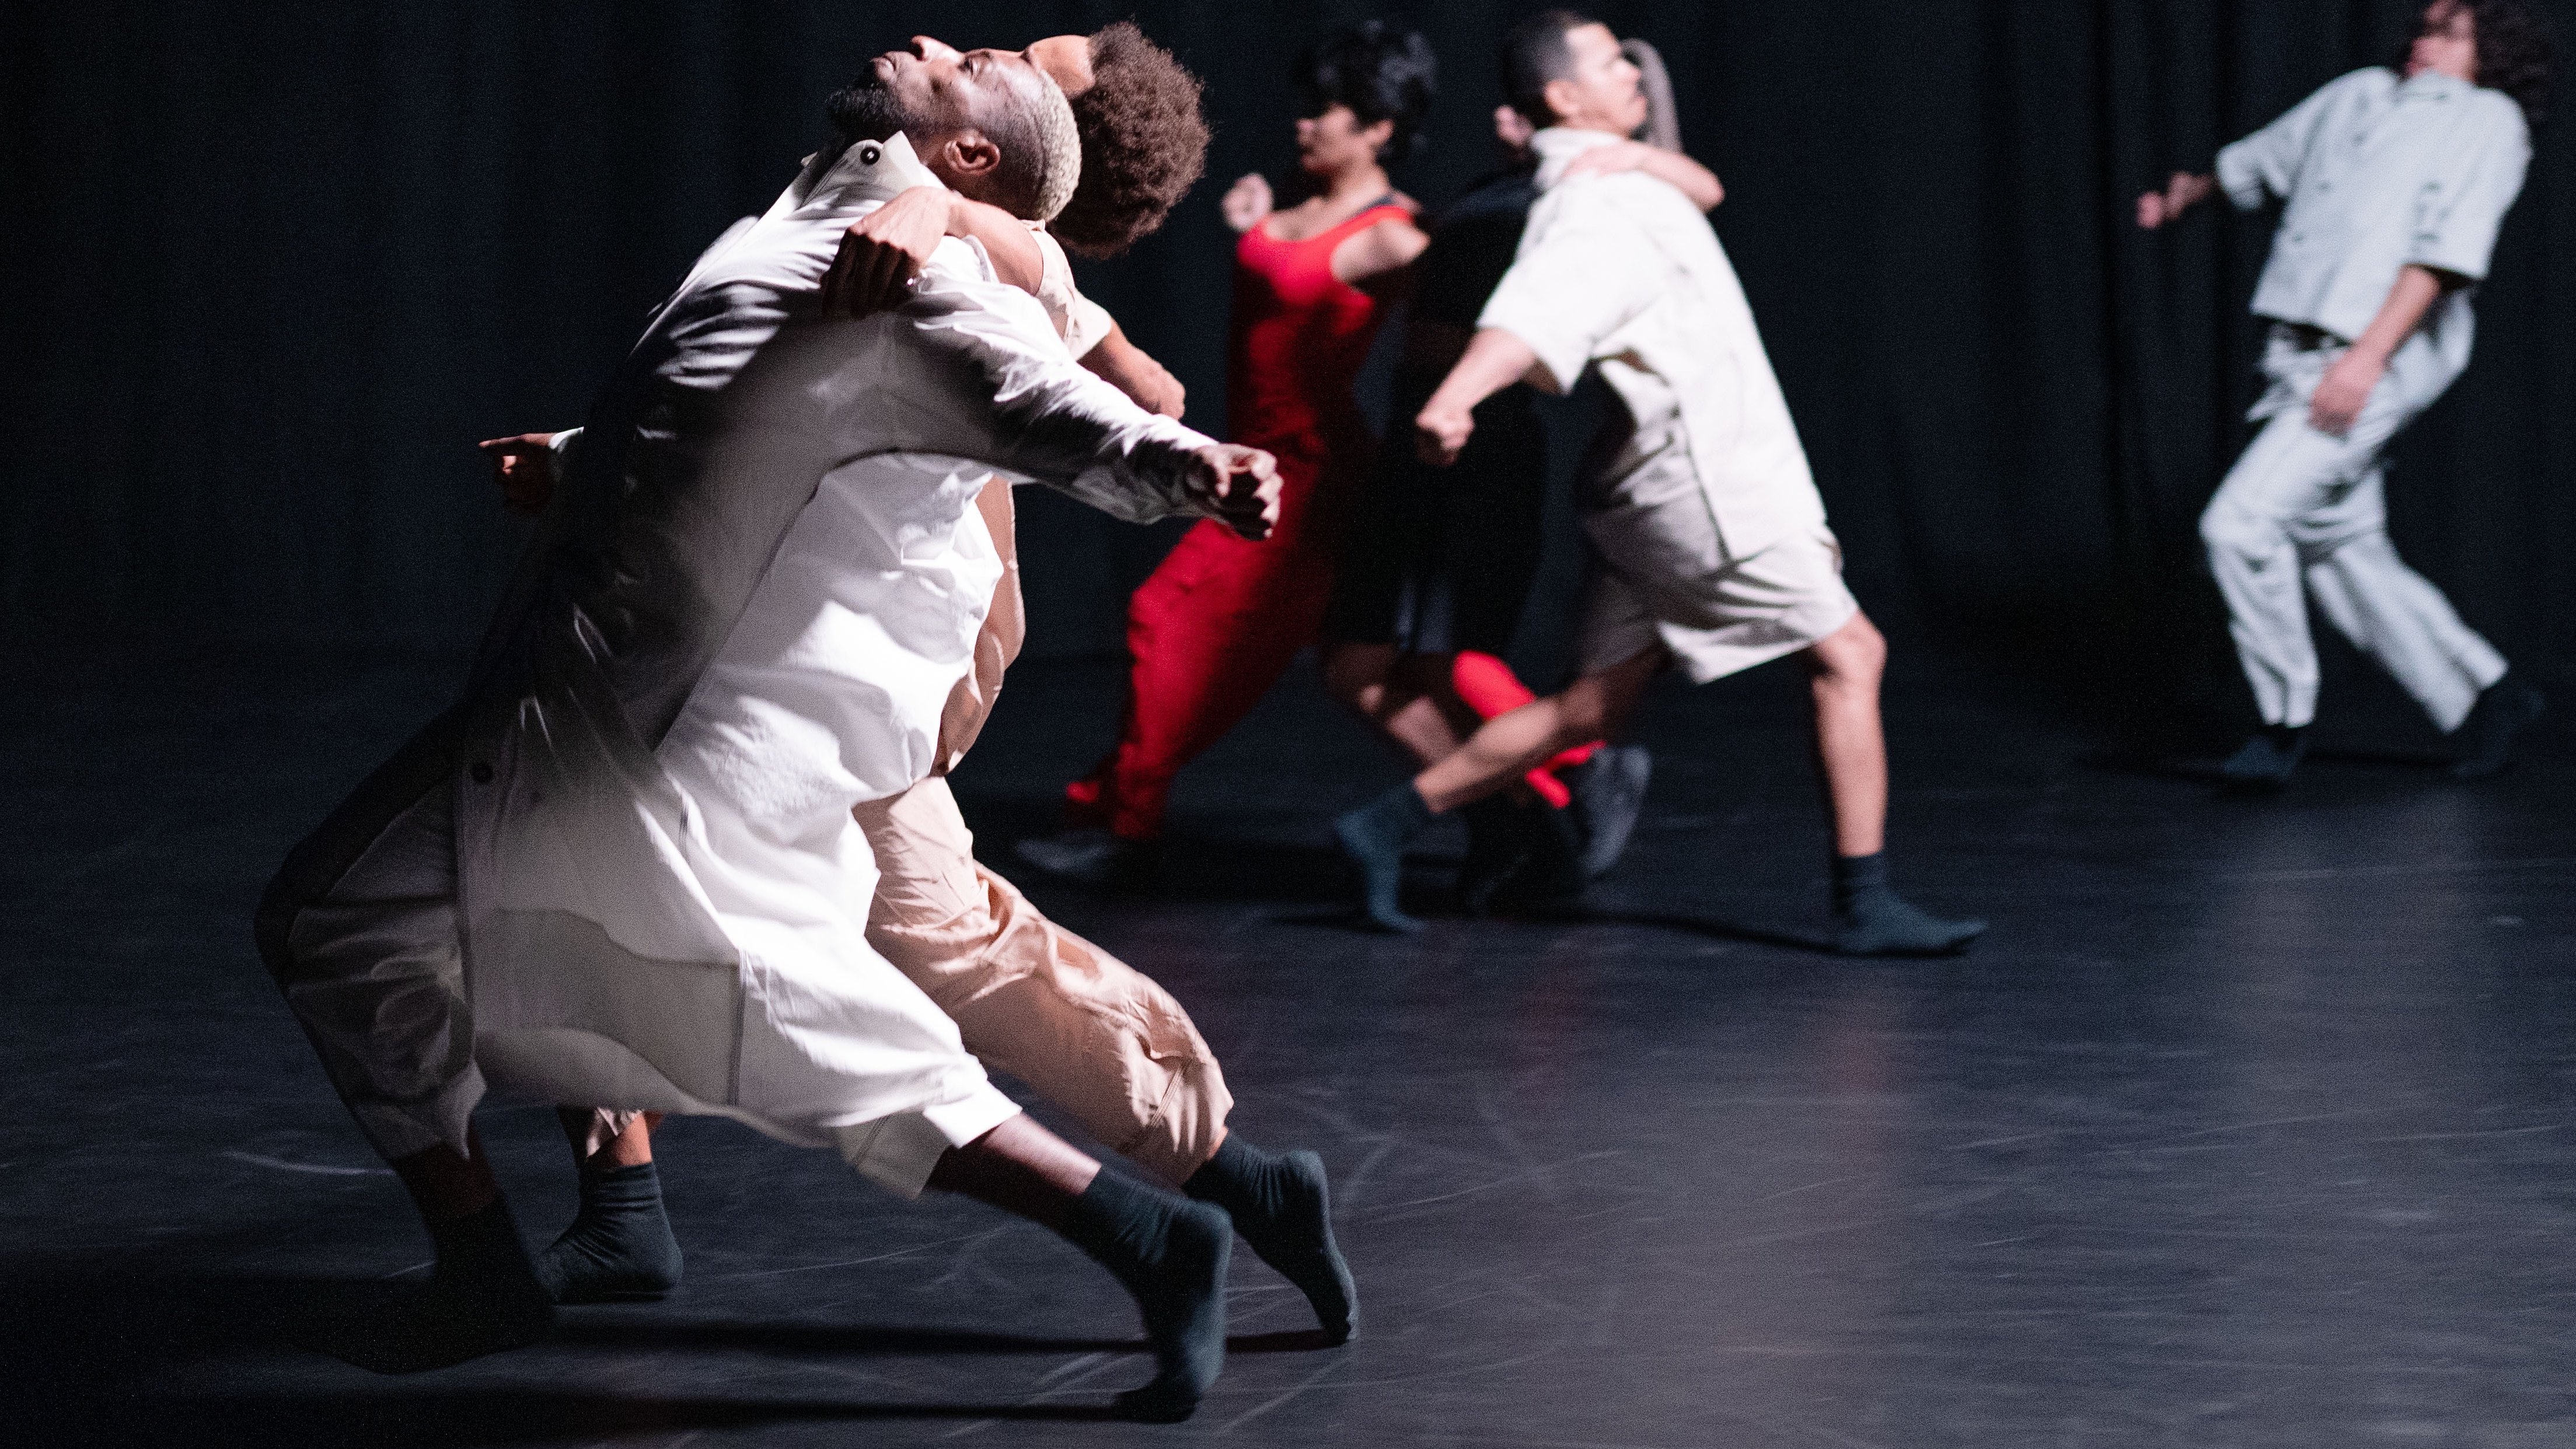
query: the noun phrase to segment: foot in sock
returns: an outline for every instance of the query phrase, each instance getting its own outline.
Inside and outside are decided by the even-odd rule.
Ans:
[[[505,1202],[498,1200],[466,1218],[431,1229],[438,1259],[430,1284],[389,1313],[338,1326],[329,1348],[350,1363],[384,1374],[404,1374],[440,1368],[532,1343],[545,1336],[553,1326],[554,1308],[535,1274]]]
[[[535,1260],[536,1275],[556,1304],[568,1304],[659,1299],[679,1284],[683,1258],[666,1216],[654,1163],[648,1162],[581,1173],[581,1206],[573,1223]]]
[[[1319,1157],[1307,1150],[1272,1154],[1247,1143],[1230,1130],[1211,1159],[1182,1185],[1186,1195],[1224,1208],[1243,1241],[1267,1264],[1297,1287],[1309,1301],[1329,1342],[1346,1342],[1356,1329],[1356,1286],[1331,1230],[1328,1180]]]
[[[1013,849],[1018,858],[1049,876],[1098,889],[1121,890],[1138,888],[1150,874],[1154,855],[1150,842],[1129,840],[1104,829],[1084,828],[1061,831],[1056,836],[1020,841]]]
[[[1152,1422],[1175,1422],[1189,1417],[1223,1366],[1226,1325],[1225,1285],[1234,1233],[1224,1211],[1135,1181],[1104,1167],[1073,1205],[1063,1229],[1065,1236],[1112,1273],[1135,1298],[1159,1366],[1154,1381],[1118,1395],[1117,1408],[1132,1417]]]
[[[1408,934],[1420,931],[1424,923],[1400,909],[1399,898],[1404,855],[1412,840],[1433,819],[1431,809],[1408,781],[1368,804],[1337,816],[1332,827],[1338,847],[1360,879],[1362,915],[1369,924],[1383,931]]]
[[[2545,713],[2546,697],[2515,674],[2507,674],[2481,693],[2461,732],[2467,750],[2451,767],[2452,776],[2463,779],[2483,778],[2498,773],[2509,764],[2514,738]]]
[[[1895,893],[1888,882],[1884,853],[1863,857],[1839,857],[1835,860],[1833,896],[1836,952],[1854,956],[1924,956],[1954,954],[1964,950],[1988,929],[1984,920],[1947,920],[1927,914]]]
[[[2267,793],[2283,789],[2305,754],[2306,735],[2304,726],[2268,725],[2251,736],[2239,749],[2218,767],[2223,788],[2234,793]]]
[[[1583,843],[1582,867],[1585,880],[1599,879],[1616,866],[1630,838],[1641,811],[1651,773],[1651,754],[1643,747],[1605,747],[1577,769],[1569,780]]]

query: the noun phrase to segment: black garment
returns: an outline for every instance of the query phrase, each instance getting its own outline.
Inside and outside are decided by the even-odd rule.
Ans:
[[[1411,422],[1442,377],[1418,366],[1398,371],[1387,437],[1356,507],[1339,556],[1335,589],[1322,631],[1328,641],[1394,645],[1405,652],[1437,654],[1469,650],[1500,654],[1508,649],[1540,564],[1547,442],[1528,387],[1514,385],[1476,408],[1476,430],[1458,461],[1446,470],[1422,463],[1412,448]],[[1536,189],[1531,171],[1514,169],[1485,179],[1432,220],[1430,245],[1419,259],[1410,318],[1452,330],[1470,329],[1513,260]]]

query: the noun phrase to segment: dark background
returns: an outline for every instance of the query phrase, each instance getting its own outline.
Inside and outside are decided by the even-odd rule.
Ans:
[[[1333,24],[1381,12],[1419,25],[1446,66],[1433,146],[1398,182],[1436,203],[1489,163],[1494,41],[1522,5],[555,3],[85,4],[10,5],[6,20],[6,345],[18,372],[0,540],[0,635],[12,648],[87,654],[458,650],[472,642],[517,542],[469,448],[477,437],[578,422],[589,393],[687,262],[731,217],[764,206],[818,136],[819,101],[869,54],[920,28],[961,44],[1010,44],[1131,14],[1205,76],[1218,133],[1209,176],[1163,234],[1083,279],[1190,386],[1193,423],[1220,426],[1228,235],[1215,212],[1226,179],[1285,160],[1289,56]],[[2152,238],[2127,223],[2133,194],[2399,43],[2414,9],[2400,0],[1810,0],[1806,3],[1604,5],[1597,14],[1663,48],[1692,148],[1730,187],[1715,222],[1750,291],[1864,601],[1899,635],[2081,686],[2072,697],[2129,713],[2157,699],[2238,694],[2192,522],[2244,437],[2255,329],[2242,310],[2270,237],[2269,219],[2207,214]],[[2576,667],[2576,286],[2576,151],[2545,127],[2529,184],[2500,241],[2470,374],[2401,445],[2392,498],[2399,547],[2509,653],[2547,679]],[[1050,497],[1026,505],[1034,655],[1114,652],[1124,594],[1172,535],[1119,527]],[[1563,606],[1573,553],[1561,547],[1535,619]]]

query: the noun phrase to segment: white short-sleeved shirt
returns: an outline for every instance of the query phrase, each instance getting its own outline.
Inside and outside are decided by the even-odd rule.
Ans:
[[[2251,308],[2258,315],[2354,339],[2369,327],[2407,264],[2424,266],[2477,282],[2485,277],[2500,224],[2521,189],[2531,150],[2520,107],[2506,95],[2432,71],[2406,79],[2376,66],[2337,78],[2268,126],[2219,153],[2217,177],[2238,208],[2253,210],[2275,195],[2288,202]],[[2427,319],[2423,334],[2454,372],[2466,364],[2473,332],[2468,287],[2453,290]]]
[[[1035,295],[1074,358],[1082,359],[1105,338],[1115,325],[1109,312],[1077,291],[1067,255],[1059,242],[1038,223],[1030,223],[1043,257],[1042,274]]]
[[[1533,137],[1540,188],[1512,266],[1488,300],[1477,325],[1508,331],[1530,346],[1560,390],[1596,364],[1642,432],[1676,421],[1703,502],[1727,557],[1741,561],[1785,537],[1823,527],[1825,509],[1738,279],[1704,216],[1673,186],[1639,171],[1567,180],[1567,169],[1582,152],[1623,139],[1604,133],[1548,127]],[[1595,479],[1598,496],[1616,496],[1621,479]]]

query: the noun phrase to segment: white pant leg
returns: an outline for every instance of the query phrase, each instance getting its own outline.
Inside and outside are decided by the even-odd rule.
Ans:
[[[2228,606],[2231,634],[2262,718],[2267,724],[2301,726],[2313,720],[2318,684],[2318,664],[2310,634],[2294,522],[2322,502],[2346,457],[2338,441],[2309,427],[2303,415],[2287,411],[2273,416],[2239,459],[2202,515],[2199,525],[2212,573]]]
[[[2500,653],[2462,621],[2441,591],[2402,562],[2384,531],[2376,531],[2340,543],[2307,564],[2304,576],[2322,614],[2406,689],[2445,734],[2459,729],[2482,691],[2502,677],[2508,666]]]
[[[281,974],[281,989],[345,1104],[381,1155],[391,1161],[443,1144],[464,1153],[468,1120],[486,1087],[473,1058],[473,1037],[458,935],[452,792],[444,780],[386,826],[331,887],[297,911],[284,939],[292,965]]]

